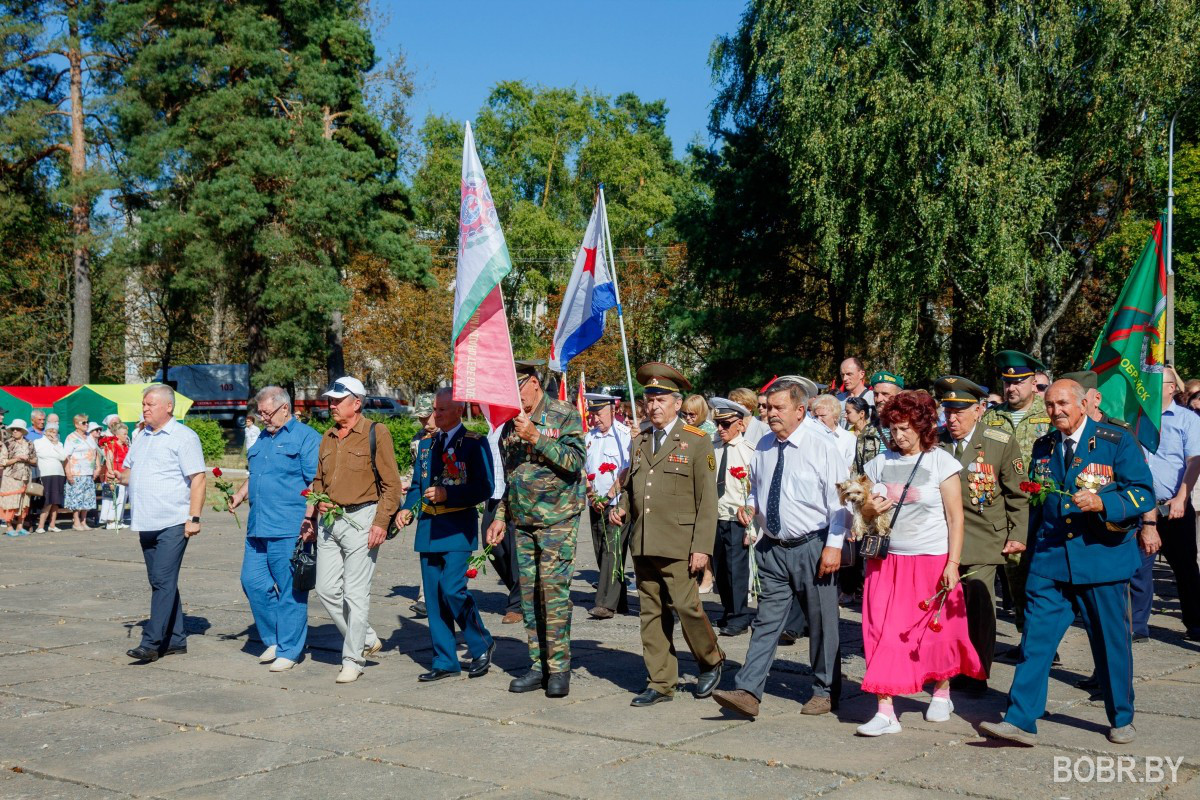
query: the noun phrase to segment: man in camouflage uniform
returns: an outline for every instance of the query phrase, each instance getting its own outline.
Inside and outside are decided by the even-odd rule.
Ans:
[[[1024,465],[1028,468],[1034,442],[1051,430],[1051,423],[1042,397],[1036,394],[1034,383],[1035,372],[1048,370],[1046,366],[1036,358],[1018,351],[1006,350],[996,354],[996,364],[1004,384],[1005,402],[988,410],[980,421],[985,429],[991,428],[1009,433],[1016,439]],[[1011,553],[1006,556],[1005,574],[1015,613],[1018,632],[1023,630],[1025,618],[1025,594],[1024,587],[1029,567],[1029,554]],[[1000,656],[1008,661],[1016,657],[1018,648],[1013,647]]]
[[[545,394],[540,373],[544,360],[516,362],[523,412],[505,425],[502,434],[507,489],[495,509],[495,519],[486,531],[489,545],[503,541],[507,524],[514,524],[522,608],[532,666],[527,674],[510,682],[510,692],[525,692],[544,688],[548,697],[564,697],[569,693],[571,600],[569,594],[579,518],[585,507],[586,485],[583,466],[586,454],[581,417],[574,407]]]
[[[947,375],[935,381],[935,390],[945,412],[946,425],[939,434],[939,446],[957,459],[963,468],[960,474],[964,534],[959,571],[964,578],[962,584],[967,611],[968,635],[980,658],[986,676],[990,674],[995,649],[996,627],[994,584],[997,566],[1005,563],[1007,555],[1023,552],[1027,547],[1028,499],[1019,487],[1027,476],[1027,465],[1012,434],[998,428],[979,425],[982,409],[979,401],[987,395],[983,388],[963,377]],[[950,679],[952,688],[980,696],[987,691],[987,680],[960,675]]]

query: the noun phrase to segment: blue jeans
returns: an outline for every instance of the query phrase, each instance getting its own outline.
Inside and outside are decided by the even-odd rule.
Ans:
[[[152,591],[150,618],[143,627],[140,647],[161,652],[170,649],[186,647],[186,636],[178,584],[179,571],[188,540],[184,535],[184,524],[163,529],[148,531],[139,531],[139,540],[146,565],[148,578]]]
[[[308,592],[294,592],[292,586],[291,557],[295,547],[295,539],[291,537],[257,537],[247,536],[241,575],[242,587],[248,599],[260,638],[267,647],[276,646],[276,657],[298,661],[305,645],[307,632],[307,608]]]

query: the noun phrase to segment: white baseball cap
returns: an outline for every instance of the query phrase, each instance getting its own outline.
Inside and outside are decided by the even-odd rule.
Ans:
[[[366,393],[363,384],[358,379],[351,377],[343,377],[336,380],[331,386],[322,396],[334,399],[342,399],[348,395],[353,394],[359,397],[365,397]]]

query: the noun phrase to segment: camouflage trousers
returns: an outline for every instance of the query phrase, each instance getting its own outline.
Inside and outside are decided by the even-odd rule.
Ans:
[[[541,668],[548,674],[567,672],[571,669],[570,634],[572,606],[570,592],[579,515],[548,527],[515,527],[516,554],[521,596],[521,606],[533,668]]]

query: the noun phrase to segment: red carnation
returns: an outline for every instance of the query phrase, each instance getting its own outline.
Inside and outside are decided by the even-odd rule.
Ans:
[[[609,473],[615,471],[617,467],[615,463],[609,462],[603,462],[599,467],[599,473],[604,474]]]
[[[311,488],[307,488],[301,492],[301,496],[307,498],[312,492]]]
[[[587,480],[592,481],[594,481],[596,477],[596,473],[589,473],[587,476]]]
[[[472,579],[476,577],[478,573],[477,569],[471,568],[466,571],[466,576],[468,579]]]
[[[222,477],[223,473],[219,467],[214,467],[212,470],[213,475],[218,478]]]
[[[740,480],[746,478],[746,471],[744,467],[731,467],[729,471],[732,477]]]
[[[930,630],[936,633],[941,631],[943,627],[942,623],[936,618],[930,622],[928,626]]]
[[[928,611],[930,608],[930,602],[928,599],[924,599],[919,602],[919,606],[920,610],[924,611]]]

